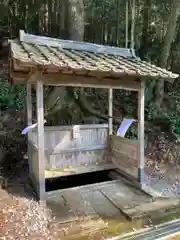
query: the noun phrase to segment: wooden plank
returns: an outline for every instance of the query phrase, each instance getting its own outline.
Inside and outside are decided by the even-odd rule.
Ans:
[[[84,198],[83,194],[81,194],[80,190],[74,190],[76,191],[71,190],[63,193],[63,197],[65,198],[67,202],[70,206],[75,215],[79,218],[80,222],[80,228],[81,232],[83,229],[83,235],[87,230],[87,233],[99,231],[101,229],[103,229],[107,227],[107,226],[104,221],[103,221],[99,215],[93,208],[90,201],[89,200]]]
[[[78,219],[78,218],[74,213],[71,208],[70,205],[66,204],[66,202],[62,195],[61,197],[56,197],[56,199],[50,199],[46,201],[47,205],[47,206],[52,212],[53,217],[56,217],[59,223],[65,223],[75,221],[79,220]]]
[[[91,150],[94,146],[94,149],[105,146],[106,146],[108,133],[108,124],[95,124],[91,125],[87,124],[89,125],[79,125],[80,132],[81,138],[77,139],[72,139],[73,126],[56,126],[48,127],[50,126],[45,126],[44,131],[45,129],[45,148],[50,150],[51,152],[54,148],[55,153],[59,148],[61,150],[68,149],[68,151],[72,149],[80,148],[80,150],[84,150],[86,149],[82,149],[87,147],[87,151],[89,147]],[[36,144],[37,129],[35,129],[32,132],[33,135],[32,138]]]
[[[46,154],[47,158],[45,162],[45,168],[48,170],[54,170],[58,169],[59,172],[68,172],[75,173],[76,175],[76,170],[78,173],[78,168],[82,169],[84,168],[86,173],[86,167],[90,169],[87,170],[94,171],[95,168],[96,170],[96,166],[104,167],[111,163],[107,158],[105,155],[106,152],[102,150],[98,150],[100,151],[89,151],[81,152],[67,153],[51,155],[47,155]]]
[[[116,218],[120,217],[120,213],[119,209],[114,206],[99,190],[94,191],[90,190],[87,190],[87,191],[83,193],[84,198],[88,201],[90,201],[93,208],[100,217],[107,218]]]
[[[119,170],[123,171],[124,175],[128,176],[126,177],[130,176],[137,180],[138,182],[138,169],[137,165],[132,162],[130,163],[127,161],[124,160],[124,157],[123,158],[124,161],[120,162],[119,160],[121,159],[122,161],[122,156],[120,159],[120,156],[114,152],[113,151],[111,158],[112,161],[118,170]]]
[[[132,187],[128,188],[123,186],[123,184],[120,184],[119,192],[118,190],[118,186],[120,182],[119,182],[114,185],[114,189],[111,185],[111,187],[104,187],[100,190],[114,205],[120,209],[122,213],[131,219],[144,218],[144,217],[156,215],[159,211],[159,213],[166,211],[167,209],[170,210],[180,206],[180,201],[175,199],[176,200],[168,199],[162,199],[154,201],[152,201],[152,198],[146,195],[142,192],[132,188]]]
[[[99,218],[99,216],[95,211],[91,205],[91,203],[87,200],[84,199],[79,190],[71,190],[63,193],[63,197],[65,198],[67,202],[70,206],[75,215],[79,217],[80,218],[84,218],[89,220],[93,217],[95,217],[95,216]]]
[[[43,84],[38,78],[37,80],[36,88],[37,106],[37,120],[38,126],[37,124],[38,140],[38,145],[37,143],[38,149],[38,156],[39,170],[38,168],[39,174],[39,187],[38,185],[39,192],[39,196],[40,200],[45,200],[45,174],[44,157],[45,159],[44,152],[44,112],[43,93]],[[39,76],[40,75],[37,75],[37,79]]]
[[[121,153],[124,152],[122,153],[127,153],[129,157],[133,158],[137,158],[138,156],[138,142],[137,140],[133,140],[125,138],[119,136],[111,135],[110,137],[110,141],[112,145],[111,148],[111,149]]]
[[[127,182],[126,180],[122,179],[122,180],[115,182],[114,185],[117,189],[118,191],[123,192],[127,200],[131,201],[132,203],[136,205],[142,202],[146,203],[147,202],[151,202],[152,200],[152,196],[145,192],[139,189],[138,189],[132,185]]]
[[[143,80],[141,83],[141,87],[138,93],[138,120],[139,118],[138,125],[138,139],[139,145],[138,143],[139,151],[139,175],[138,177],[141,184],[142,186],[145,182],[144,181],[144,158],[145,160],[144,153],[144,97],[144,90],[145,88]]]
[[[104,170],[109,170],[117,168],[112,164],[104,164],[102,165],[97,165],[83,166],[79,166],[71,167],[63,169],[45,169],[45,177],[46,179],[51,178],[59,177],[63,176],[67,176],[79,174],[91,172],[94,172]]]
[[[134,207],[134,204],[131,204],[133,203],[128,201],[126,196],[123,192],[119,191],[120,190],[115,188],[117,187],[113,186],[114,187],[110,186],[112,187],[105,187],[101,189],[100,190],[100,191],[110,202],[114,204],[114,206],[115,206],[122,211],[125,209],[131,208]]]
[[[128,184],[130,189],[130,187],[132,187],[132,191],[134,191],[138,193],[138,195],[143,193],[144,193],[146,197],[151,198],[155,196],[153,195],[152,194],[152,189],[148,189],[150,188],[147,186],[148,188],[146,189],[144,184],[144,188],[142,189],[139,182],[136,179],[128,177],[129,178],[125,178],[124,174],[121,174],[123,173],[118,170],[120,169],[116,169],[116,171],[111,171],[109,175],[111,179],[116,180],[114,179],[118,180],[119,178],[119,182],[123,182],[124,184]]]
[[[78,125],[78,126],[80,130],[93,129],[108,129],[108,124],[85,124],[83,125]],[[45,126],[44,129],[46,131],[58,131],[71,130],[73,129],[73,125],[65,125],[61,126]],[[34,131],[36,132],[36,130],[31,130]]]
[[[148,202],[148,203],[152,201],[150,196],[135,188],[134,188],[127,183],[122,180],[121,180],[114,182],[112,186],[107,186],[101,187],[100,191],[102,192],[104,196],[105,196],[117,207],[123,212],[125,208],[126,209],[131,208],[135,206],[139,205],[139,203],[144,203]]]
[[[110,139],[110,143],[111,159],[115,166],[119,169],[123,171],[128,175],[138,179],[138,168],[139,150],[138,143],[136,140],[132,140],[116,136],[111,135]]]
[[[131,91],[138,91],[140,88],[140,83],[133,80],[137,80],[136,76],[128,77],[123,76],[116,79],[110,78],[99,78],[101,79],[91,76],[87,77],[83,76],[74,76],[71,74],[70,76],[63,74],[65,75],[59,75],[52,74],[53,75],[48,74],[47,76],[43,76],[42,79],[45,85],[66,86],[82,87],[95,88],[105,88],[109,89],[110,88],[123,89]]]
[[[71,148],[67,148],[61,147],[61,145],[56,148],[52,149],[53,150],[47,149],[46,151],[50,154],[57,154],[71,152],[86,151],[101,150],[105,149],[107,146],[104,144],[100,145],[92,146],[85,146],[72,148],[71,146]]]
[[[119,76],[115,78],[111,77],[112,78],[107,78],[103,77],[103,76],[99,78],[91,76],[81,76],[69,74],[60,74],[56,73],[56,74],[49,73],[47,74],[42,76],[42,80],[44,85],[61,86],[70,86],[97,88],[105,88],[109,89],[110,88],[119,89],[123,89],[133,91],[138,91],[140,88],[140,82],[136,81],[138,77],[134,76],[130,76],[124,75],[120,77]],[[15,84],[23,84],[25,83],[25,79],[27,79],[28,73],[18,72],[13,72],[12,70],[11,75],[12,79],[13,78]],[[31,82],[29,80],[29,83],[33,84],[37,83],[32,79],[34,78],[30,78]]]

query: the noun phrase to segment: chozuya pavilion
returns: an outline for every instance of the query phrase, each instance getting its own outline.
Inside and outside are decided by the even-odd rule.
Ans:
[[[116,169],[130,179],[133,184],[138,183],[141,189],[145,187],[144,176],[144,99],[145,81],[150,78],[158,81],[161,79],[172,83],[178,76],[178,75],[145,62],[136,57],[132,49],[112,47],[82,42],[70,41],[26,34],[22,29],[20,32],[19,39],[9,41],[10,46],[9,63],[9,72],[14,84],[25,84],[27,88],[27,124],[32,126],[32,101],[31,93],[32,85],[36,86],[37,110],[37,128],[28,133],[29,175],[40,199],[45,200],[54,192],[58,192],[62,189],[50,192],[46,191],[45,183],[48,178],[76,175],[84,173],[92,173]],[[52,86],[65,86],[97,88],[104,88],[109,89],[109,122],[105,124],[79,125],[78,128],[73,126],[44,126],[44,108],[43,87],[47,85]],[[121,89],[138,92],[138,140],[127,139],[119,136],[112,135],[113,121],[112,110],[113,96],[112,89]]]

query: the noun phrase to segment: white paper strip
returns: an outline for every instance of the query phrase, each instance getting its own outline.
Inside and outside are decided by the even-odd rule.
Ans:
[[[73,125],[73,138],[76,139],[80,137],[80,130],[79,125],[75,125],[74,127]]]
[[[117,133],[117,137],[118,136],[124,137],[126,133],[134,121],[135,122],[137,121],[134,119],[127,119],[125,118],[118,129]]]

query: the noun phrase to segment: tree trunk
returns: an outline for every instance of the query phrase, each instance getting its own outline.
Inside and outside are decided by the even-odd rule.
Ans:
[[[105,5],[102,6],[102,11],[101,26],[101,32],[100,43],[103,44],[104,44],[104,37],[105,33],[104,35],[105,31]]]
[[[117,6],[116,12],[117,10],[116,15],[117,15],[116,18],[116,46],[119,46],[119,37],[120,23],[120,0],[117,0],[116,3],[116,8]]]
[[[81,117],[79,120],[85,115],[88,116],[92,116],[107,120],[107,119],[104,115],[99,113],[100,112],[94,109],[93,110],[92,104],[87,98],[84,91],[84,87],[79,89],[77,98],[76,100],[75,93],[75,89],[71,87],[66,87],[68,88],[63,87],[59,88],[55,87],[50,91],[46,99],[46,108],[48,109],[48,113],[47,117],[51,115],[56,115],[56,113],[61,111],[62,112],[66,104],[66,114],[68,111],[67,118],[71,120],[78,121],[77,117],[74,117],[78,114],[72,111],[78,109],[78,113],[80,109],[80,113]],[[68,0],[68,5],[66,5],[68,12],[67,21],[68,19],[68,28],[69,38],[72,40],[79,41],[83,41],[84,37],[84,9],[83,0]],[[60,91],[64,93],[60,95]],[[71,106],[73,103],[73,109]],[[60,117],[63,118],[63,116]]]
[[[72,40],[81,41],[83,41],[84,35],[84,9],[83,0],[68,0],[68,2],[63,1],[63,3],[66,9],[63,8],[63,13],[67,12],[66,13],[66,20],[68,23],[67,27],[68,27],[69,38]],[[67,93],[73,91],[73,88],[69,87],[63,87],[57,88],[59,87],[53,87],[46,98],[46,108],[48,112],[46,116],[48,117],[52,117],[52,115],[56,115],[58,111],[62,111],[65,106],[65,105],[69,105],[68,110],[69,108],[70,114],[71,116],[72,114],[72,110],[70,106],[73,103],[71,102],[74,101],[75,106],[76,104],[73,98],[73,94],[70,95]],[[67,96],[71,96],[71,99],[67,100]],[[65,25],[63,26],[66,27],[66,21]]]
[[[69,35],[71,40],[83,41],[84,35],[84,7],[83,0],[69,0],[68,5],[68,20],[69,26],[68,24]],[[104,116],[102,115],[91,107],[91,105],[87,100],[84,92],[84,88],[80,88],[78,99],[73,99],[74,101],[78,106],[81,109],[82,113],[86,113],[92,116],[98,117],[104,119]],[[68,94],[73,98],[73,88],[68,87],[67,90]]]
[[[171,10],[168,23],[166,35],[165,37],[163,46],[160,58],[160,64],[159,64],[161,68],[167,68],[167,65],[172,43],[175,35],[177,23],[177,21],[179,14],[180,1],[178,0],[172,0]],[[164,80],[159,80],[158,82],[157,80],[156,91],[156,103],[159,108],[161,107],[163,101],[164,93]]]
[[[47,31],[49,36],[53,35],[52,34],[52,24],[55,24],[55,22],[53,22],[53,19],[52,14],[53,16],[52,12],[53,8],[52,9],[53,2],[50,0],[48,0],[47,3],[47,16],[48,20],[47,18],[48,25],[47,23],[48,27]]]
[[[84,35],[84,7],[83,0],[68,0],[68,25],[69,35],[70,39],[78,41],[83,41]]]
[[[142,31],[141,44],[140,48],[139,53],[141,59],[146,59],[148,48],[149,35],[148,32],[149,27],[150,11],[151,2],[150,0],[146,0],[144,4],[143,17],[143,27]]]

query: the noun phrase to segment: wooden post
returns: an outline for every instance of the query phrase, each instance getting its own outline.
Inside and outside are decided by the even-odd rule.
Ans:
[[[142,187],[144,183],[144,83],[145,82],[141,81],[141,87],[139,91],[138,92],[138,126],[138,133],[139,151],[139,181]]]
[[[31,84],[27,84],[26,87],[27,91],[26,100],[27,118],[27,123],[28,127],[30,125],[32,125],[32,94],[31,90],[32,90]],[[30,149],[29,144],[28,142],[28,156],[29,172],[30,176],[32,173],[32,158]],[[29,141],[31,133],[31,130],[28,134],[28,141]]]
[[[112,135],[113,131],[113,90],[111,87],[109,90],[109,106],[108,113],[109,111],[108,115],[110,116],[108,116],[109,126],[109,135]]]
[[[43,84],[41,80],[39,79],[37,79],[36,89],[37,107],[37,121],[38,127],[37,125],[38,141],[38,171],[39,175],[38,182],[38,187],[39,199],[41,200],[45,200],[45,167],[44,160],[45,162],[44,153],[44,112],[43,93]],[[39,77],[38,74],[37,77]]]

